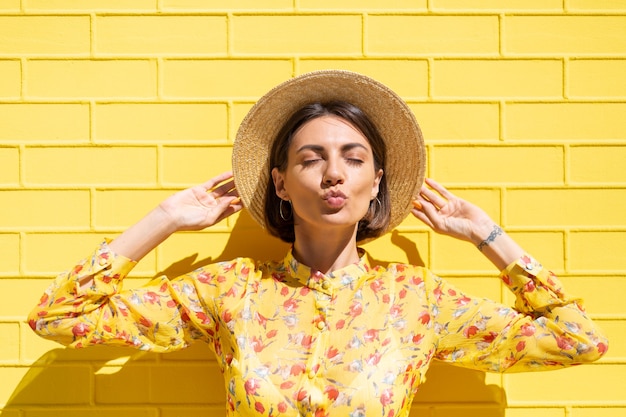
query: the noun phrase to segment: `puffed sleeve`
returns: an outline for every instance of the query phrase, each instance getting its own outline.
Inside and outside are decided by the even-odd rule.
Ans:
[[[138,289],[122,290],[123,280],[136,264],[132,261],[112,252],[106,240],[94,252],[69,271],[59,275],[44,293],[39,303],[29,314],[29,325],[40,336],[76,348],[97,344],[128,346],[143,350],[162,352],[178,350],[190,344],[193,340],[200,339],[210,343],[215,334],[214,328],[219,314],[216,310],[214,301],[222,293],[228,292],[235,281],[235,269],[228,263],[216,264],[172,280],[165,277],[156,278]],[[91,286],[86,288],[80,285],[93,277]]]
[[[458,365],[481,370],[496,372],[542,370],[596,361],[608,350],[608,341],[596,324],[586,315],[581,300],[567,296],[556,276],[528,255],[524,255],[500,273],[500,277],[504,283],[515,295],[515,309],[486,299],[468,296],[438,277],[434,278],[431,294],[433,314],[438,338],[436,358]]]

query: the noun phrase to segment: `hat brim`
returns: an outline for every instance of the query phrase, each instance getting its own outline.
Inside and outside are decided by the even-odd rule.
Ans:
[[[357,73],[340,70],[323,70],[304,74],[289,80],[275,87],[262,97],[250,110],[239,127],[234,144],[232,165],[235,184],[244,205],[258,224],[266,229],[264,212],[266,191],[270,174],[269,155],[272,144],[280,129],[293,114],[305,105],[317,102],[344,101],[357,106],[367,115],[377,128],[386,145],[387,159],[384,170],[391,199],[390,223],[386,232],[393,230],[406,218],[412,208],[412,202],[418,194],[424,179],[426,162],[424,141],[417,121],[406,103],[393,91],[381,83],[371,78]]]

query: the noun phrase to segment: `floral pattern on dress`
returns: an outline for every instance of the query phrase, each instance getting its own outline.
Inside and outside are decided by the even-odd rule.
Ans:
[[[39,335],[76,348],[96,344],[121,345],[158,352],[178,351],[198,339],[211,344],[225,377],[227,414],[231,416],[330,416],[334,415],[395,417],[408,415],[413,398],[433,358],[474,369],[501,372],[551,369],[595,360],[607,351],[607,340],[583,311],[580,300],[567,298],[557,278],[526,254],[499,275],[516,296],[515,309],[492,301],[466,295],[426,269],[402,264],[391,264],[385,268],[370,266],[363,251],[359,262],[325,275],[298,262],[290,252],[282,262],[257,263],[247,258],[213,264],[172,280],[160,276],[138,290],[124,291],[121,283],[135,263],[111,252],[106,241],[70,271],[57,277],[28,318],[31,326]],[[81,289],[79,283],[92,275],[95,279],[91,288]]]

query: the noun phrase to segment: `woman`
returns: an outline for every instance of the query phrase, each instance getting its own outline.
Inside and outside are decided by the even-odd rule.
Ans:
[[[597,360],[607,349],[607,340],[583,312],[578,300],[567,297],[556,277],[531,258],[479,208],[459,198],[431,179],[423,187],[424,149],[418,125],[402,100],[381,84],[361,75],[340,71],[320,71],[295,78],[273,89],[254,106],[239,129],[234,152],[234,182],[229,172],[171,196],[115,240],[102,243],[91,256],[57,278],[30,316],[31,327],[43,336],[77,348],[92,344],[127,345],[160,353],[181,349],[197,339],[211,344],[226,379],[228,415],[363,415],[408,416],[412,398],[433,358],[476,369],[499,372],[552,369]],[[467,296],[422,267],[400,264],[372,268],[358,244],[395,228],[409,212],[438,232],[471,242],[501,271],[501,278],[516,296],[515,309],[488,300]],[[162,277],[135,291],[121,291],[122,281],[137,261],[177,230],[201,230],[240,210],[244,204],[258,223],[293,246],[281,262],[258,262],[246,257],[211,265],[172,280]]]

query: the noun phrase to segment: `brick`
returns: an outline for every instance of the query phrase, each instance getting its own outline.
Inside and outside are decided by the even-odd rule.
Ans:
[[[434,140],[460,140],[465,143],[470,140],[486,140],[497,141],[499,137],[499,105],[490,103],[409,103],[409,106],[415,115],[419,123],[426,142]]]
[[[66,407],[47,407],[44,409],[28,409],[25,415],[27,417],[82,417],[88,415],[91,417],[109,417],[113,415],[116,417],[157,417],[160,415],[158,409],[149,407],[145,405],[140,407],[121,407],[99,406],[95,405],[83,408],[74,408],[69,409]]]
[[[626,50],[626,16],[506,16],[503,25],[503,47],[506,54],[623,54]]]
[[[2,229],[24,229],[35,228],[49,230],[58,230],[58,228],[84,228],[89,226],[89,192],[70,190],[63,191],[49,190],[3,190],[0,194],[0,217],[2,221]]]
[[[610,11],[614,10],[619,11],[623,11],[625,7],[624,0],[566,0],[565,3],[568,11],[582,10],[586,11],[591,10],[603,10]]]
[[[215,416],[220,415],[224,413],[224,408],[210,407],[190,407],[173,406],[169,407],[160,407],[160,417],[198,417]]]
[[[0,317],[7,318],[16,318],[25,319],[27,315],[34,306],[39,300],[41,295],[51,282],[50,280],[38,280],[22,278],[1,278],[0,283]]]
[[[32,143],[54,141],[75,143],[89,141],[89,106],[85,104],[38,104],[32,103],[24,104],[0,103],[0,141],[9,142],[27,142]]]
[[[24,238],[24,251],[23,260],[25,273],[31,276],[47,276],[52,277],[71,268],[80,260],[90,255],[92,251],[106,237],[112,238],[117,237],[111,233],[27,233]],[[131,272],[130,276],[138,276],[155,275],[155,257],[153,253],[146,256]]]
[[[172,184],[176,185],[193,186],[204,182],[218,174],[232,169],[232,147],[164,147],[162,151],[161,176],[162,182],[169,185]]]
[[[160,383],[153,383],[150,387],[150,401],[158,403],[178,403],[193,404],[204,403],[223,404],[226,396],[223,382],[223,377],[216,363],[206,364],[206,362],[186,365],[178,364],[170,366],[166,365],[162,365],[152,368],[152,381],[163,381]],[[194,381],[186,384],[172,384],[170,381],[181,380]]]
[[[198,361],[207,362],[208,360],[212,361],[215,356],[208,344],[200,341],[197,341],[187,348],[160,356],[161,361],[164,363],[170,362],[171,363],[194,361]]]
[[[163,79],[163,95],[169,97],[260,97],[276,85],[292,77],[292,63],[288,60],[165,60],[162,66]]]
[[[420,386],[419,393],[415,396],[414,405],[432,404],[458,407],[470,404],[487,408],[494,405],[501,404],[503,397],[503,390],[497,386],[488,386],[485,382],[486,377],[484,372],[458,367],[445,363],[433,361],[428,371],[427,382]],[[480,412],[472,415],[483,416]],[[495,417],[493,413],[486,416]]]
[[[85,55],[90,52],[90,16],[30,16],[16,15],[14,16],[0,16],[0,49],[3,55],[41,55],[46,54],[57,55],[62,54]]]
[[[90,366],[46,364],[45,367],[31,366],[28,370],[26,377],[29,382],[11,398],[11,406],[62,405],[89,405],[91,371]],[[72,381],[72,389],[68,389],[67,384],[62,381]],[[17,383],[9,383],[9,387],[18,387]],[[2,393],[0,393],[0,402],[2,399]]]
[[[189,9],[236,11],[246,11],[251,10],[255,12],[259,10],[293,10],[293,0],[222,0],[218,2],[207,2],[204,0],[162,0],[160,4],[162,9],[166,10],[170,9],[174,10]]]
[[[498,16],[440,16],[372,15],[367,18],[366,31],[366,53],[377,55],[403,54],[410,55],[420,54],[437,55],[453,55],[494,54],[498,53]]]
[[[233,103],[230,113],[229,126],[229,140],[231,143],[235,140],[236,133],[242,121],[253,105],[253,101],[248,103]]]
[[[20,5],[21,1],[19,0],[6,0],[1,2],[0,3],[0,10],[11,11],[19,11],[20,9]]]
[[[377,59],[357,60],[301,59],[298,65],[299,73],[305,73],[311,71],[325,69],[342,69],[360,73],[371,77],[381,82],[389,87],[400,96],[405,97],[428,97],[428,61],[411,59],[395,60]]]
[[[544,11],[551,10],[559,11],[562,10],[562,0],[533,0],[529,1],[523,0],[431,0],[431,8],[434,10],[490,10],[505,11],[540,10]]]
[[[27,63],[26,80],[27,90],[25,94],[29,97],[155,97],[157,93],[156,68],[155,62],[144,60],[32,60]]]
[[[21,66],[20,62],[15,60],[0,60],[0,97],[3,98],[19,97],[21,93]]]
[[[253,16],[239,15],[232,18],[232,42],[234,54],[258,54],[260,50],[264,54],[289,54],[326,56],[340,54],[362,54],[362,22],[360,16],[352,15],[263,15]]]
[[[580,140],[613,139],[626,137],[626,126],[623,122],[623,116],[626,111],[626,103],[508,103],[505,107],[504,137],[508,140]]]
[[[114,11],[127,9],[135,11],[139,10],[148,11],[156,11],[156,5],[154,0],[136,0],[132,2],[128,2],[124,0],[36,0],[27,0],[25,6],[25,10],[30,11],[48,10],[52,11],[61,10],[70,10],[74,11],[79,10],[84,10],[89,12],[103,10],[112,10]]]
[[[18,234],[0,233],[0,252],[2,255],[0,258],[0,275],[12,274],[14,275],[18,274],[20,262],[20,237]]]
[[[507,205],[506,216],[507,224],[517,226],[540,226],[563,227],[586,226],[613,226],[624,225],[624,218],[622,214],[626,208],[626,189],[617,189],[515,189],[507,191],[506,201]]]
[[[19,344],[20,340],[19,335],[19,323],[12,323],[0,322],[0,363],[4,364],[7,363],[16,363],[20,360],[19,351]]]
[[[422,0],[363,0],[358,3],[358,11],[373,10],[382,10],[386,11],[397,10],[418,10],[423,11],[427,9],[427,0]],[[300,0],[298,5],[300,10],[355,10],[355,3],[351,0]]]
[[[520,245],[524,250],[537,259],[548,269],[556,273],[561,274],[565,269],[564,259],[565,249],[564,245],[565,241],[563,234],[558,232],[508,232]]]
[[[95,399],[96,403],[101,404],[144,404],[149,402],[149,387],[152,383],[159,384],[158,380],[154,380],[151,374],[151,367],[149,366],[130,364],[126,363],[120,372],[100,374],[96,374],[94,387]]]
[[[626,170],[623,169],[623,163],[626,159],[626,146],[574,146],[570,147],[569,170],[570,181],[584,183],[600,183],[605,184],[626,182]]]
[[[226,106],[222,104],[193,104],[182,103],[178,104],[97,104],[95,110],[95,137],[97,141],[114,142],[119,141],[148,142],[152,144],[156,142],[173,142],[224,141],[226,137],[227,116],[226,111]]]
[[[6,408],[4,409],[0,408],[0,416],[5,417],[21,417],[22,415],[19,409],[10,409]]]
[[[123,229],[128,227],[136,222],[154,208],[162,201],[178,190],[97,190],[95,194],[94,205],[94,222],[97,228],[112,229]]]
[[[567,417],[566,412],[564,407],[544,408],[533,406],[522,408],[505,408],[503,417],[528,417],[530,414],[534,417]]]
[[[290,246],[276,238],[270,236],[251,220],[248,214],[244,212],[237,219],[231,232],[224,232],[227,223],[223,222],[211,228],[209,233],[180,233],[174,235],[158,247],[158,267],[161,273],[171,278],[187,273],[197,267],[220,261],[227,261],[243,256],[258,260],[281,260]]]
[[[588,312],[593,315],[604,316],[623,316],[624,312],[624,305],[623,294],[626,294],[626,280],[624,276],[618,276],[611,275],[607,276],[581,276],[562,278],[565,287],[568,293],[583,298],[585,307]],[[604,320],[598,324],[604,329]],[[610,349],[613,349],[612,342]],[[594,289],[599,289],[599,291],[594,291]],[[591,262],[594,259],[590,258]]]
[[[456,406],[448,406],[444,405],[437,407],[433,407],[433,417],[462,417],[470,415],[485,417],[502,417],[502,411],[501,406],[495,405],[485,405],[463,404]],[[488,392],[491,391],[495,391],[494,387],[486,388],[485,386],[484,391]],[[417,413],[416,416],[423,416],[424,414]],[[442,385],[441,389],[444,390],[446,386]]]
[[[626,60],[573,60],[568,63],[568,97],[613,97],[626,96],[626,83],[623,76],[626,71]]]
[[[159,246],[158,251],[157,268],[162,271],[167,271],[166,275],[171,278],[178,276],[193,270],[200,266],[216,262],[218,258],[221,260],[226,260],[220,256],[230,239],[236,238],[227,233],[223,233],[223,227],[225,227],[225,223],[221,223],[216,226],[212,226],[210,236],[206,233],[185,233],[173,235]],[[249,256],[240,249],[239,256]],[[219,226],[223,226],[219,233],[216,232]]]
[[[0,367],[0,379],[3,383],[0,386],[0,404],[8,404],[10,399],[14,396],[14,389],[19,386],[20,382],[28,372],[29,368],[25,367],[11,366],[6,367]],[[0,415],[4,417],[4,410]]]
[[[131,54],[135,55],[158,54],[183,55],[194,54],[226,54],[226,18],[222,16],[97,16],[95,23],[95,50],[97,54]]]
[[[27,148],[24,152],[24,182],[32,185],[36,184],[93,185],[143,185],[154,186],[156,182],[156,174],[157,164],[156,149],[152,147],[48,147],[44,148]]]
[[[380,237],[361,246],[368,252],[370,263],[373,265],[380,265],[385,266],[392,262],[400,262],[423,266],[427,264],[429,259],[428,247],[428,233],[424,232],[401,232],[403,233],[392,232]]]
[[[562,183],[564,178],[563,167],[563,149],[559,147],[542,147],[538,146],[518,147],[499,146],[495,147],[475,146],[435,146],[431,158],[431,175],[439,181],[449,183],[465,183],[478,184],[482,183],[511,184],[552,183]]]
[[[451,238],[447,236],[433,234],[431,241],[431,263],[430,268],[436,273],[441,275],[450,274],[459,275],[457,274],[472,275],[490,273],[497,275],[497,271],[493,265],[485,257],[480,254],[474,246],[466,242]]]
[[[592,401],[598,403],[621,402],[623,397],[623,389],[621,382],[626,371],[626,365],[620,364],[613,365],[591,365],[574,367],[553,372],[546,372],[541,374],[541,383],[538,383],[537,374],[533,372],[504,375],[508,405],[522,405],[529,402],[536,403],[548,403],[552,404],[566,402],[579,404]]]
[[[569,239],[570,243],[570,254],[568,261],[570,268],[577,271],[626,271],[626,260],[621,249],[626,241],[626,232],[572,232]],[[619,212],[620,208],[614,206],[614,210]],[[590,213],[590,218],[595,218],[594,214]],[[625,200],[622,199],[622,206]]]
[[[588,407],[572,407],[568,417],[623,417],[626,413],[626,407],[621,406],[617,405],[617,406]]]
[[[0,165],[2,168],[0,171],[0,185],[18,185],[20,176],[19,148],[0,148]]]
[[[563,91],[563,74],[561,61],[555,60],[434,60],[432,74],[432,93],[434,97],[494,97],[498,98],[507,97],[562,97]]]

